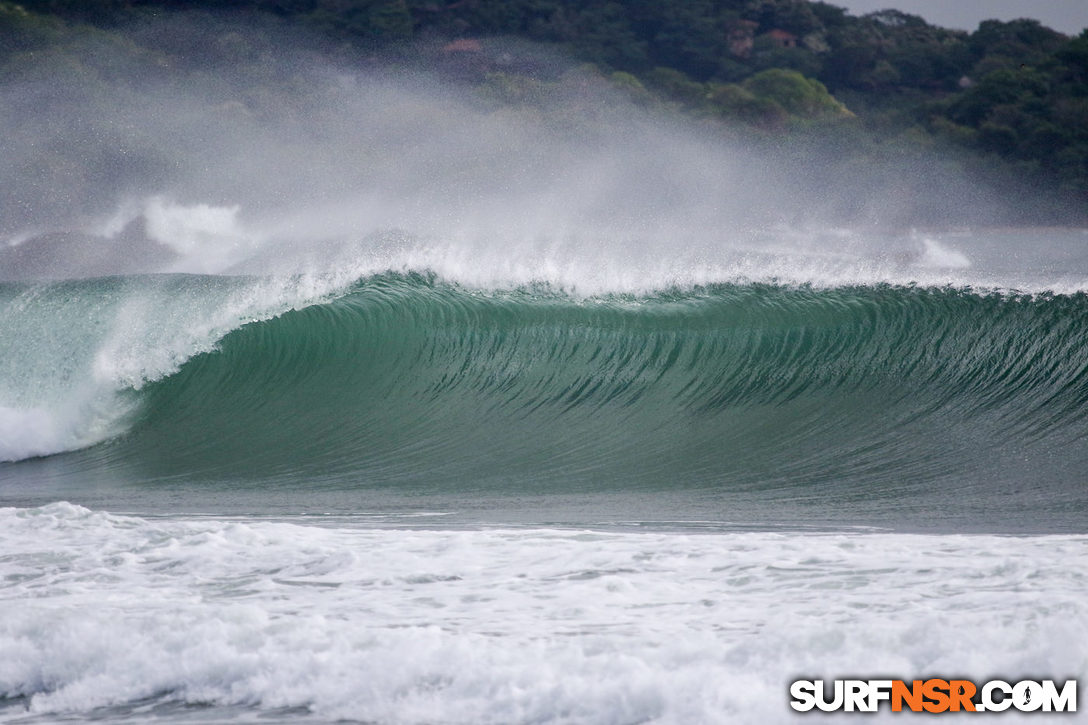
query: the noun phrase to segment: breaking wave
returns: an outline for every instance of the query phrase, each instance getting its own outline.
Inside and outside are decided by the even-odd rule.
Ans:
[[[546,491],[549,486],[770,486],[844,480],[876,485],[963,477],[991,481],[1015,476],[1026,485],[1078,480],[1088,420],[1088,295],[986,294],[964,289],[877,285],[825,288],[763,284],[720,284],[652,293],[579,298],[545,287],[495,291],[463,288],[420,273],[369,276],[335,295],[314,293],[305,304],[266,294],[259,313],[250,302],[256,282],[239,278],[186,276],[85,280],[32,288],[8,285],[8,309],[25,309],[34,320],[92,320],[87,345],[38,345],[38,359],[21,363],[56,368],[58,406],[24,395],[29,404],[1,409],[4,458],[16,459],[99,443],[75,455],[78,468],[134,469],[142,479],[183,475],[233,479],[347,481],[378,485],[437,480]],[[94,310],[120,298],[140,298],[143,317],[94,333]],[[193,313],[201,304],[216,313]]]

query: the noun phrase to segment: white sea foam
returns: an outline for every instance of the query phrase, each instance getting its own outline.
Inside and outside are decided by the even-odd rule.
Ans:
[[[77,714],[146,700],[238,706],[248,713],[302,706],[321,719],[345,718],[381,723],[771,723],[789,720],[787,684],[796,677],[957,675],[971,678],[1086,677],[1088,667],[1088,538],[1080,536],[1013,537],[762,533],[681,534],[540,530],[423,531],[319,527],[277,522],[132,518],[98,513],[65,503],[34,510],[0,509],[0,696],[19,697],[32,714]],[[0,711],[0,719],[23,717],[21,704]]]
[[[64,424],[59,425],[55,416],[39,408],[20,409],[0,406],[0,461],[7,461],[51,453],[68,445],[73,437]]]
[[[201,280],[167,277],[43,284],[30,287],[0,303],[0,368],[6,372],[0,382],[0,462],[83,448],[121,433],[136,402],[125,393],[176,372],[183,363],[195,355],[213,350],[223,336],[246,323],[267,319],[291,309],[320,301],[348,284],[342,274],[250,279],[212,278]]]
[[[924,250],[921,259],[921,263],[926,266],[948,269],[963,269],[971,266],[971,260],[961,252],[950,248],[931,238],[923,238]]]
[[[239,206],[213,206],[208,204],[180,205],[159,197],[153,197],[146,201],[144,212],[147,224],[147,233],[150,239],[165,245],[184,257],[189,272],[215,272],[227,267],[252,252],[258,241],[254,236],[242,227],[238,220]]]
[[[85,447],[119,434],[122,430],[126,414],[131,411],[131,405],[108,393],[101,393],[93,398],[75,397],[51,407],[16,408],[0,406],[0,462],[20,460],[32,457],[49,455],[61,451]]]

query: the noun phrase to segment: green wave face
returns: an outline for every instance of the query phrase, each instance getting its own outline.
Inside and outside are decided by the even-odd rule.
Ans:
[[[510,512],[537,506],[525,521],[595,521],[610,517],[747,520],[924,526],[945,520],[953,530],[1079,530],[1088,507],[1088,295],[980,294],[964,289],[879,286],[823,288],[727,284],[633,296],[578,298],[546,288],[483,292],[416,275],[379,275],[337,294],[292,301],[268,280],[195,276],[120,278],[3,288],[4,336],[22,343],[1,356],[5,400],[0,402],[0,444],[37,452],[35,436],[44,430],[73,451],[0,465],[0,499],[21,506],[62,497],[117,508],[185,505],[196,510],[366,510],[443,509]],[[110,413],[96,443],[82,448],[80,436],[103,409]]]
[[[369,279],[339,299],[243,326],[222,338],[218,350],[189,359],[177,373],[131,393],[139,412],[126,435],[82,454],[85,466],[121,469],[145,479],[252,480],[336,487],[378,487],[525,492],[677,488],[794,491],[795,496],[816,496],[827,486],[873,495],[881,490],[998,489],[1002,486],[1080,489],[1088,428],[1088,300],[1083,295],[1022,297],[896,287],[819,289],[724,285],[648,297],[579,300],[546,291],[478,294],[419,277],[386,276]]]

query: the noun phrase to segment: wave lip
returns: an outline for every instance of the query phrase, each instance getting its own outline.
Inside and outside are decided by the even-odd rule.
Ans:
[[[130,429],[130,416],[140,405],[140,393],[147,384],[174,375],[192,356],[214,350],[219,340],[234,329],[328,297],[344,284],[330,275],[305,278],[260,278],[177,275],[149,275],[46,282],[0,283],[0,401],[0,461],[65,452],[100,443]]]

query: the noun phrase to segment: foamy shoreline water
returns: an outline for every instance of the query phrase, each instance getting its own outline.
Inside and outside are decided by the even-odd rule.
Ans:
[[[7,699],[0,721],[53,718],[183,722],[211,716],[244,721],[258,716],[393,723],[750,723],[788,721],[787,684],[797,677],[964,675],[980,682],[993,677],[1086,677],[1088,655],[1088,536],[1019,537],[866,533],[635,533],[546,529],[414,530],[302,525],[278,521],[120,517],[60,502],[38,509],[0,509],[0,694]]]

